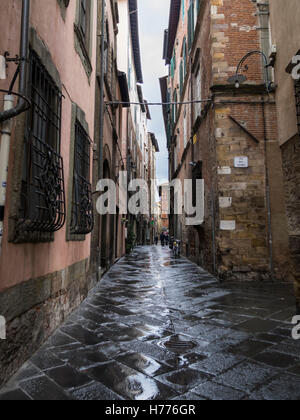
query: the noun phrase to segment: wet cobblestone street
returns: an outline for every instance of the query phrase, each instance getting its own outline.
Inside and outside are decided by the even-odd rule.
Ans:
[[[138,247],[133,254],[124,258],[110,270],[81,306],[0,392],[0,400],[12,399],[57,400],[75,399],[80,400],[149,400],[194,400],[287,399],[298,400],[300,396],[300,342],[291,338],[292,318],[295,314],[293,293],[291,285],[275,284],[221,284],[208,273],[183,258],[174,259],[170,251],[159,247]]]

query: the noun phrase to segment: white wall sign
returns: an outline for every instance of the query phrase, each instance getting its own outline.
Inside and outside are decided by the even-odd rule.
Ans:
[[[234,162],[235,169],[236,168],[248,168],[249,166],[249,161],[248,157],[235,157]]]
[[[219,202],[220,208],[230,208],[232,205],[232,198],[230,197],[219,197]]]
[[[231,168],[229,167],[219,167],[218,170],[218,174],[221,175],[230,175],[231,173]]]
[[[234,231],[236,228],[236,222],[234,221],[221,221],[220,224],[220,229],[226,231]]]

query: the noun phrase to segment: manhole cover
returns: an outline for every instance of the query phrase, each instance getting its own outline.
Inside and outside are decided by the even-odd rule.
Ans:
[[[165,348],[171,351],[176,353],[183,354],[190,350],[191,350],[197,346],[196,342],[190,341],[185,339],[188,337],[184,337],[179,335],[175,335],[170,338],[166,339],[166,340],[159,343],[160,346]]]

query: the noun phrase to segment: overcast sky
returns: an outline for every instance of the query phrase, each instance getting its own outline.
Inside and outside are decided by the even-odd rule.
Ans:
[[[138,0],[139,10],[139,21],[140,37],[144,82],[143,90],[145,99],[149,102],[160,102],[161,98],[159,82],[159,78],[167,75],[167,67],[162,59],[163,51],[163,45],[164,31],[168,26],[170,0]],[[162,114],[162,108],[152,106],[150,109],[152,120],[149,125],[149,131],[154,132],[158,140],[160,148],[160,152],[157,156],[157,178],[162,182],[168,181],[168,156],[166,144],[166,138]]]

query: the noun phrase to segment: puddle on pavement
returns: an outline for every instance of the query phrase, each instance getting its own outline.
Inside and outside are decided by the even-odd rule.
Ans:
[[[178,354],[184,354],[197,347],[197,344],[192,341],[186,339],[188,338],[177,334],[170,337],[169,337],[165,340],[160,341],[158,344],[161,347]]]
[[[149,357],[142,354],[137,353],[128,354],[119,356],[117,360],[125,365],[127,365],[132,368],[142,372],[149,376],[153,376],[166,373],[170,370],[170,368],[154,360]]]

